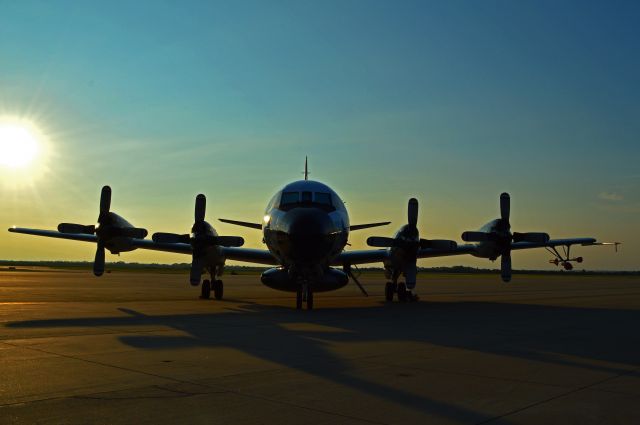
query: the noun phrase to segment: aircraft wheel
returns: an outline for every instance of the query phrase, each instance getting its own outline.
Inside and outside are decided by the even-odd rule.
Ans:
[[[385,286],[385,297],[386,301],[390,302],[393,301],[394,294],[395,292],[395,288],[393,282],[387,282]]]
[[[296,309],[300,310],[301,308],[302,310],[303,296],[302,287],[298,287],[297,291],[296,292]]]
[[[405,283],[399,283],[398,286],[397,291],[398,301],[402,302],[406,302],[408,298],[408,292]]]
[[[307,294],[307,310],[312,310],[313,308],[313,302],[314,298],[312,290],[309,287]]]
[[[200,298],[204,299],[208,299],[210,298],[211,290],[211,283],[209,280],[205,280],[202,282],[201,289],[201,294]]]
[[[215,280],[213,283],[213,290],[215,299],[220,300],[223,298],[224,286],[223,281],[221,280]]]

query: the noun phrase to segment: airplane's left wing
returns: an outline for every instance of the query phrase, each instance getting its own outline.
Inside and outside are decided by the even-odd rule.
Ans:
[[[48,237],[64,239],[97,243],[97,236],[94,234],[86,234],[64,233],[58,231],[23,228],[13,227],[8,229],[8,232],[25,234]]]
[[[270,265],[279,265],[278,260],[267,250],[247,248],[229,247],[220,246],[219,248],[224,256],[225,260],[231,260],[252,263]],[[192,255],[192,245],[184,243],[161,243],[145,239],[143,240],[137,239],[132,241],[133,246],[140,249],[186,254]]]

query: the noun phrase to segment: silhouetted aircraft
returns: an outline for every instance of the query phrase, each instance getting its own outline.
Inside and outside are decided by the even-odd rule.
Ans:
[[[61,223],[56,231],[12,227],[11,232],[97,243],[93,271],[96,276],[102,275],[105,267],[105,248],[113,254],[140,249],[163,251],[192,255],[190,284],[200,286],[202,272],[207,272],[211,277],[202,281],[201,298],[209,298],[212,290],[216,299],[223,298],[223,282],[221,278],[226,260],[232,260],[277,266],[264,272],[261,277],[262,283],[271,288],[296,293],[296,306],[299,310],[305,302],[308,309],[313,308],[313,293],[335,290],[345,286],[350,278],[367,295],[351,268],[355,265],[382,262],[388,281],[384,291],[387,302],[396,298],[401,302],[418,300],[415,292],[417,270],[416,259],[467,254],[492,260],[501,259],[501,275],[504,282],[511,281],[511,250],[546,248],[556,257],[553,262],[571,270],[571,261],[582,262],[582,257],[570,258],[570,246],[575,245],[605,245],[618,243],[599,243],[593,238],[551,239],[546,232],[510,232],[510,194],[502,193],[500,197],[500,217],[488,223],[478,231],[463,232],[462,239],[470,244],[458,245],[454,240],[422,239],[417,228],[419,202],[414,198],[409,199],[407,222],[391,237],[368,237],[367,244],[378,249],[345,251],[350,232],[390,224],[385,222],[352,225],[343,201],[331,188],[320,182],[308,180],[308,167],[305,159],[304,180],[296,181],[285,186],[274,195],[268,204],[261,223],[222,219],[226,223],[262,230],[267,250],[243,248],[244,239],[237,236],[220,236],[205,219],[206,197],[200,193],[195,200],[195,221],[189,234],[155,233],[147,240],[147,230],[135,227],[110,209],[111,187],[102,187],[98,226]],[[565,247],[562,255],[555,247]]]

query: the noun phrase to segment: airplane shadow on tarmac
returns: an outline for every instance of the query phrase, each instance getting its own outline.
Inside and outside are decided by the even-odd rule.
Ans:
[[[475,423],[489,418],[485,414],[444,402],[433,400],[399,389],[355,377],[349,373],[359,360],[347,360],[331,351],[332,343],[414,342],[600,371],[618,375],[630,373],[640,366],[640,337],[634,326],[640,323],[640,311],[482,302],[421,302],[409,304],[382,304],[376,307],[319,309],[312,312],[298,311],[287,308],[248,303],[216,313],[148,316],[136,311],[120,308],[128,316],[42,320],[11,322],[6,326],[16,328],[65,327],[74,326],[93,327],[161,325],[185,332],[187,336],[125,335],[118,337],[123,343],[142,350],[175,349],[198,347],[223,347],[235,349],[265,360],[352,388],[360,392],[391,401],[401,406],[458,421]],[[312,328],[291,329],[289,325],[301,323],[323,326],[321,332]]]

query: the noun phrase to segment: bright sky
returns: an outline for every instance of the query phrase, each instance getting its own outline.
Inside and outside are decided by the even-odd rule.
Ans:
[[[208,196],[208,218],[221,234],[244,236],[249,247],[261,247],[261,233],[213,221],[219,217],[259,222],[268,199],[283,184],[300,178],[305,155],[309,155],[311,177],[331,185],[347,203],[353,223],[392,220],[392,226],[352,233],[353,248],[365,248],[364,241],[370,235],[390,236],[405,221],[407,200],[413,195],[421,201],[420,226],[422,237],[459,239],[463,231],[476,229],[498,215],[499,193],[511,192],[513,231],[547,231],[553,237],[593,236],[601,240],[625,242],[617,256],[610,248],[578,248],[588,269],[639,269],[640,247],[640,7],[637,2],[533,1],[336,1],[122,2],[0,1],[0,120],[29,120],[46,139],[46,153],[24,170],[0,165],[0,227],[20,226],[53,229],[62,221],[92,224],[97,219],[99,190],[104,183],[113,186],[112,209],[136,225],[154,231],[188,232],[192,223],[194,196],[201,192]],[[93,260],[94,245],[17,235],[0,232],[0,259]],[[513,253],[514,268],[549,268],[547,253],[542,251]],[[123,254],[122,260],[148,262],[189,262],[189,257],[163,253],[140,252]],[[491,262],[468,257],[422,260],[421,266],[456,265],[491,267]]]

